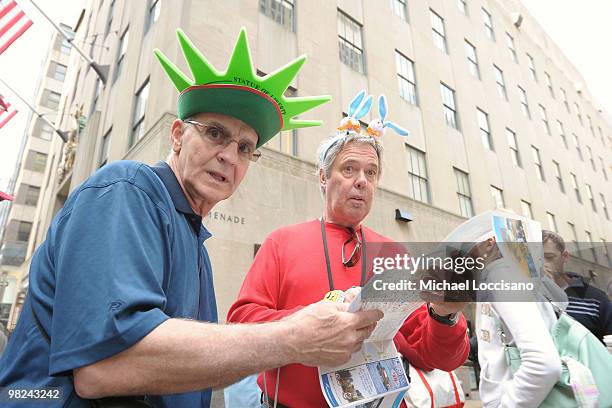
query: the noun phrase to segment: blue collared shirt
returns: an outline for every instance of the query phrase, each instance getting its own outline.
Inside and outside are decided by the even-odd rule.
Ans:
[[[210,260],[203,242],[211,235],[190,207],[170,167],[164,162],[152,167],[137,162],[119,161],[105,166],[88,179],[72,193],[51,224],[45,241],[38,249],[32,259],[29,290],[18,324],[0,361],[0,386],[15,389],[27,387],[62,387],[62,400],[48,406],[80,407],[89,405],[75,394],[71,378],[72,370],[110,357],[132,346],[168,318],[186,318],[217,323],[217,313]],[[157,407],[210,407],[211,390],[164,396],[152,396],[148,399]],[[40,333],[34,320],[32,308],[51,339],[50,346]]]

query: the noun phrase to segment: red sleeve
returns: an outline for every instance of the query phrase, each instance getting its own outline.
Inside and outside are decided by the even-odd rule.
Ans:
[[[278,301],[280,292],[281,272],[278,253],[278,246],[272,237],[268,237],[258,251],[253,263],[250,268],[243,283],[237,299],[229,309],[227,317],[227,322],[239,323],[273,321],[279,320],[305,307],[300,306],[287,310],[278,310]]]
[[[394,342],[399,352],[415,367],[429,371],[435,368],[445,371],[451,371],[462,365],[466,360],[469,353],[469,340],[467,336],[467,324],[463,314],[455,325],[451,326],[435,321],[429,315],[425,304],[408,317],[394,338]]]

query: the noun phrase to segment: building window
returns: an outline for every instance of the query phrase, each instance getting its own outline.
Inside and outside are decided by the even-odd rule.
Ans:
[[[561,97],[564,104],[567,112],[570,113],[569,103],[568,102],[566,92],[563,88],[560,88],[561,93]]]
[[[544,72],[544,74],[546,85],[552,98],[555,98],[551,79],[550,75],[546,72]]]
[[[406,1],[408,0],[391,0],[391,6],[393,13],[401,18],[402,20],[407,21],[407,8]]]
[[[586,184],[586,188],[587,198],[590,202],[593,210],[594,212],[598,212],[597,211],[595,200],[593,195],[592,188],[590,184]]]
[[[599,158],[601,166],[602,172],[603,175],[606,181],[608,181],[608,178],[604,163],[603,158],[600,156]]]
[[[265,15],[283,26],[290,31],[294,32],[294,23],[295,19],[294,17],[295,9],[294,0],[260,0],[259,3],[261,13]]]
[[[506,129],[506,134],[510,150],[512,161],[517,167],[522,167],[521,162],[520,155],[516,138],[515,132],[507,128]]]
[[[447,48],[445,34],[444,22],[442,18],[430,8],[430,14],[432,29],[433,41],[437,48],[443,52],[447,53]]]
[[[528,59],[528,66],[530,74],[532,79],[537,82],[537,76],[536,72],[535,65],[533,58],[530,54],[527,53],[526,55]]]
[[[494,41],[495,41],[495,37],[494,33],[492,20],[491,15],[486,9],[482,8],[482,12],[485,30],[485,34],[486,33],[488,38]]]
[[[593,154],[590,146],[586,146],[587,151],[590,163],[591,163],[592,170],[596,172],[596,166]]]
[[[43,153],[37,152],[35,152],[34,157],[33,171],[37,172],[44,173],[46,166],[47,159],[48,155]]]
[[[114,14],[114,9],[116,1],[117,0],[111,0],[108,13],[107,22],[105,29],[104,37],[106,38],[106,37],[110,31],[112,25]]]
[[[525,117],[530,118],[530,114],[527,97],[525,90],[519,86],[517,86],[519,92],[519,96],[521,105],[521,109]]]
[[[161,0],[149,0],[149,4],[146,23],[145,24],[145,32],[146,34],[155,23],[158,19],[160,14],[161,8]]]
[[[480,80],[480,76],[477,56],[476,49],[471,43],[465,40],[465,49],[468,67],[471,74]]]
[[[598,262],[598,261],[595,249],[593,244],[591,232],[585,230],[585,233],[587,237],[588,243],[588,248],[590,249],[591,255],[591,260],[596,263]]]
[[[51,65],[52,73],[52,77],[57,80],[63,82],[65,78],[67,67],[64,65],[54,62],[52,62]]]
[[[278,136],[273,138],[268,142],[266,143],[266,147],[270,148],[295,157],[298,153],[297,134],[297,129],[293,129],[288,131],[279,132]]]
[[[579,123],[582,125],[580,126],[584,126],[584,125],[580,111],[580,109],[578,103],[574,103],[575,112],[579,121]]]
[[[533,215],[531,205],[529,202],[522,200],[521,201],[521,211],[523,216],[530,219],[533,219]]]
[[[296,128],[291,130],[279,132],[277,136],[268,141],[265,146],[283,153],[296,157],[298,154],[298,132]],[[290,86],[285,93],[285,97],[292,98],[297,96],[297,90]],[[266,74],[258,70],[257,75],[264,77]]]
[[[607,243],[604,238],[600,238],[601,244],[601,248],[602,248],[601,252],[603,256],[603,259],[605,259],[607,263],[607,266],[612,266],[612,261],[609,255],[609,253],[607,247],[608,244]]]
[[[557,234],[558,230],[554,214],[550,213],[551,212],[546,212],[547,220],[549,229]]]
[[[600,193],[600,204],[605,215],[608,220],[610,219],[609,216],[608,210],[605,197],[603,193]]]
[[[503,73],[501,69],[494,65],[493,67],[494,69],[494,73],[497,86],[498,93],[500,97],[504,100],[507,100],[507,96],[504,78],[503,77]]]
[[[546,134],[550,135],[550,130],[547,116],[546,109],[541,105],[539,105],[540,114],[543,128],[546,133]]]
[[[40,192],[40,187],[33,186],[29,185],[25,185],[26,189],[25,195],[25,199],[24,204],[30,206],[35,206],[37,205]]]
[[[71,43],[65,38],[63,38],[60,49],[60,52],[66,55],[69,55],[71,51],[72,47]]]
[[[584,160],[582,152],[577,135],[574,133],[572,133],[572,137],[579,157],[583,162]]]
[[[108,157],[110,140],[112,132],[112,126],[104,135],[102,138],[100,149],[99,159],[99,163],[98,168],[103,167],[108,161]]]
[[[488,114],[481,110],[477,108],[477,119],[480,131],[481,140],[483,145],[490,150],[494,150],[492,141],[488,119]]]
[[[506,32],[506,38],[507,46],[509,50],[510,54],[510,56],[513,61],[518,63],[518,59],[514,43],[514,39],[513,38],[510,34]]]
[[[37,137],[46,140],[51,140],[54,130],[52,126],[40,119],[38,119],[37,122],[37,129],[34,134],[36,138]]]
[[[114,78],[113,82],[117,80],[121,73],[124,62],[129,40],[129,26],[121,36],[120,39],[116,61],[116,65],[114,74]]]
[[[459,10],[465,15],[469,14],[468,13],[467,9],[467,5],[466,0],[457,0],[457,5]]]
[[[89,116],[91,117],[95,112],[101,91],[102,85],[101,79],[97,78],[91,105],[90,112]]]
[[[561,192],[565,193],[564,185],[562,177],[560,168],[559,163],[553,160],[553,168],[555,173],[555,177],[557,180],[558,186]]]
[[[595,136],[595,134],[591,118],[589,115],[586,115],[587,120],[590,130],[591,133],[594,138]]]
[[[421,202],[430,203],[430,197],[428,187],[427,169],[426,168],[425,153],[412,147],[407,145],[409,182],[409,196],[414,199]]]
[[[504,200],[503,197],[503,190],[500,189],[492,185],[490,186],[494,207],[495,208],[504,208],[505,206]]]
[[[469,181],[468,174],[454,167],[454,171],[457,183],[457,193],[459,201],[460,213],[463,217],[471,218],[474,214],[472,203],[471,192]]]
[[[147,78],[136,93],[135,96],[134,110],[132,128],[132,134],[130,146],[140,140],[144,134],[144,122],[146,106],[149,94],[149,78]]]
[[[17,235],[17,241],[21,241],[26,242],[29,240],[30,233],[33,225],[31,222],[19,221]]]
[[[28,150],[25,162],[24,168],[31,171],[39,173],[44,173],[46,168],[47,158],[47,154],[46,154],[32,150]]]
[[[561,138],[566,149],[569,149],[567,139],[565,134],[563,124],[558,119],[557,122],[557,127]]]
[[[358,72],[363,73],[365,72],[363,53],[362,36],[362,26],[356,22],[343,12],[338,9],[338,28],[340,60],[347,65]]]
[[[569,222],[567,223],[570,230],[571,234],[572,243],[574,244],[574,248],[577,248],[578,239],[575,227],[573,223]]]
[[[43,92],[43,99],[42,103],[44,106],[49,108],[55,110],[59,107],[59,105],[61,94],[45,89]]]
[[[289,155],[296,157],[298,154],[298,144],[297,129],[293,129],[289,131],[280,132],[279,136],[272,141],[277,140],[278,144],[274,143],[274,145],[277,149],[277,150]]]
[[[531,146],[533,159],[535,164],[536,172],[537,175],[539,180],[544,181],[545,181],[545,179],[539,151],[540,150],[533,146]]]
[[[400,96],[405,100],[415,105],[417,104],[416,82],[414,68],[414,63],[396,50],[395,54],[396,60],[396,67],[398,78]]]
[[[582,203],[582,201],[576,176],[575,174],[571,173],[570,174],[570,178],[572,189],[574,190],[576,198],[579,203]]]
[[[443,104],[443,112],[446,124],[451,127],[459,130],[458,124],[454,94],[454,90],[441,83],[441,89]]]

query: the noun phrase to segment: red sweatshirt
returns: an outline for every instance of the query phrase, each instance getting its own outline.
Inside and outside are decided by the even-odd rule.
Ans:
[[[231,307],[226,321],[239,323],[272,321],[279,320],[310,304],[320,301],[329,290],[327,271],[319,219],[308,222],[281,228],[270,234],[259,250],[243,284],[237,300]],[[466,334],[466,322],[463,316],[455,326],[444,325],[430,318],[424,304],[408,318],[394,339],[397,350],[416,367],[428,370],[435,368],[450,371],[462,365],[469,353],[469,341]],[[320,389],[317,368],[296,364],[281,367],[278,402],[284,405],[301,408],[328,406]],[[327,222],[325,226],[332,273],[335,289],[344,290],[360,284],[362,259],[352,267],[346,267],[342,264],[341,251],[342,245],[350,236],[347,229]],[[380,235],[365,226],[363,230],[367,248],[367,242],[393,242],[388,238]],[[276,369],[266,372],[267,394],[273,399],[276,383]],[[257,381],[263,391],[263,378],[261,373]]]

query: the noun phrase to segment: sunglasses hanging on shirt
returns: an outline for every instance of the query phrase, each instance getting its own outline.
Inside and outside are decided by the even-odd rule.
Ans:
[[[363,255],[360,285],[362,288],[365,283],[366,273],[366,244],[363,233],[363,228],[360,230],[360,237],[355,230],[351,228],[347,228],[352,235],[342,244],[342,262],[345,267],[351,267],[357,264]],[[320,222],[325,256],[327,269],[328,279],[330,291],[336,290],[334,288],[331,265],[329,258],[328,248],[326,236],[324,218],[321,217]],[[353,241],[354,239],[356,242],[355,246],[348,259],[345,258],[345,247]]]

